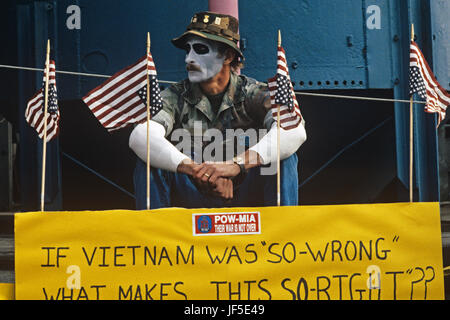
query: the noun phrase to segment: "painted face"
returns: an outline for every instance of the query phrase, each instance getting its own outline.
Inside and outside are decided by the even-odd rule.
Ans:
[[[186,41],[185,46],[186,56],[185,58],[186,68],[188,72],[188,77],[191,82],[202,82],[210,79],[213,77],[222,69],[225,56],[219,57],[218,45],[214,42],[198,37],[192,37]]]

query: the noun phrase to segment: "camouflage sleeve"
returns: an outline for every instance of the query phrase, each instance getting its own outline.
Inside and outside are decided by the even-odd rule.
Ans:
[[[157,113],[152,119],[154,121],[159,123],[164,126],[166,132],[165,137],[169,136],[173,129],[175,124],[178,110],[177,104],[178,102],[178,97],[173,88],[169,87],[161,92],[161,96],[163,101],[163,106],[162,110]]]
[[[248,85],[245,103],[246,112],[251,116],[260,128],[264,128],[269,129],[271,126],[274,120],[272,116],[270,97],[267,84],[260,82],[256,81],[256,82]]]

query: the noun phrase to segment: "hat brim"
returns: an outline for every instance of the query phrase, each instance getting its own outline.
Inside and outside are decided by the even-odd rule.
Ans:
[[[184,49],[185,40],[187,36],[191,35],[195,35],[200,37],[203,38],[219,42],[226,44],[235,50],[242,59],[244,59],[244,57],[241,51],[235,42],[232,41],[224,38],[220,36],[208,33],[195,30],[189,30],[185,32],[180,36],[171,40],[175,47],[182,49]]]

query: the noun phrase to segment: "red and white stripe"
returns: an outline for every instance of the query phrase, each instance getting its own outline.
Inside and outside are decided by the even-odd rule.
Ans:
[[[44,103],[45,88],[41,88],[27,103],[27,107],[25,111],[25,116],[26,120],[37,132],[39,137],[42,139],[44,138]],[[59,110],[54,113],[47,113],[47,131],[46,142],[48,142],[59,134],[59,123],[60,115]],[[49,85],[52,84],[56,87],[56,81],[55,62],[52,60],[50,60],[49,67]],[[46,67],[44,70],[44,76],[43,80],[46,80]]]
[[[441,86],[436,79],[417,44],[413,41],[411,41],[410,50],[410,67],[415,66],[419,68],[420,72],[425,84],[427,96],[426,102],[425,111],[429,113],[438,113],[438,125],[445,117],[447,106],[450,105],[450,95]]]
[[[287,130],[297,127],[300,122],[301,122],[302,118],[298,102],[295,95],[290,78],[286,58],[284,49],[282,47],[278,47],[277,73],[288,77],[294,104],[294,108],[291,112],[287,106],[283,105],[280,106],[280,126]],[[275,102],[275,96],[277,92],[277,76],[269,79],[268,84],[272,108],[272,115],[275,120],[277,120],[277,112],[278,106]]]
[[[149,75],[152,75],[157,76],[156,67],[152,57],[151,53],[148,53],[147,58],[148,62],[147,67],[148,67],[148,71]]]
[[[135,63],[118,72],[105,82],[88,93],[83,99],[95,116],[104,127],[110,131],[116,130],[136,123],[140,123],[146,121],[146,106],[142,101],[137,93],[139,89],[147,85],[147,73],[156,75],[156,67],[150,53],[140,59]]]

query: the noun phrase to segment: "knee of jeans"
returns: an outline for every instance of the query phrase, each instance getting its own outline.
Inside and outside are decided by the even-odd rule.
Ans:
[[[287,158],[281,161],[280,166],[281,164],[282,169],[287,170],[297,170],[298,160],[296,153],[294,153],[294,154]]]
[[[293,154],[287,158],[283,160],[282,159],[282,163],[288,163],[295,164],[295,166],[298,162],[298,158],[296,153]]]
[[[133,175],[133,180],[135,188],[135,191],[138,191],[139,189],[146,188],[146,182],[147,170],[146,163],[139,159],[138,160],[135,167]],[[159,169],[151,167],[150,170],[150,181],[161,180],[163,180],[164,174],[164,170]]]

